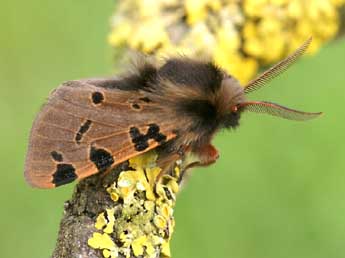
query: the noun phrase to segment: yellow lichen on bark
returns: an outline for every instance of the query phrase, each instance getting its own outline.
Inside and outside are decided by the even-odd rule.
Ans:
[[[90,247],[102,250],[103,257],[119,257],[120,254],[126,257],[144,257],[151,258],[159,256],[164,257],[170,257],[170,241],[174,228],[174,223],[173,210],[178,190],[179,169],[177,165],[173,176],[169,175],[164,175],[159,177],[161,170],[156,164],[157,156],[154,151],[150,152],[128,160],[131,170],[121,172],[117,180],[107,187],[107,191],[114,202],[114,206],[107,209],[98,216],[95,222],[95,231],[89,239],[88,243]]]

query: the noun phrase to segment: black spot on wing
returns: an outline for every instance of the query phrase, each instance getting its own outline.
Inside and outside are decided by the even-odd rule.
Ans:
[[[100,92],[93,92],[92,95],[92,102],[97,105],[98,104],[102,103],[104,99],[104,97],[102,93]]]
[[[147,136],[150,138],[154,137],[157,133],[159,133],[160,128],[159,127],[157,124],[150,124],[147,132]]]
[[[154,139],[155,141],[160,143],[165,141],[167,137],[164,134],[160,133],[160,129],[158,125],[156,124],[150,124],[149,127],[147,134],[147,135],[150,139]]]
[[[133,140],[141,136],[141,134],[138,128],[136,127],[131,127],[129,132],[132,139]]]
[[[160,133],[160,129],[158,125],[154,124],[150,124],[147,133],[145,134],[140,133],[140,130],[136,127],[131,127],[129,133],[130,135],[136,151],[143,151],[149,147],[148,140],[152,139],[161,144],[161,143],[165,142],[166,138],[165,134]]]
[[[94,147],[91,147],[90,156],[90,160],[93,162],[100,172],[105,170],[111,167],[114,162],[114,160],[111,154],[107,151],[103,149],[98,149]]]
[[[54,160],[58,162],[62,162],[63,161],[63,157],[61,153],[56,152],[58,151],[53,151],[52,150],[51,155],[53,159]]]
[[[56,186],[60,186],[69,183],[73,181],[77,178],[77,176],[75,172],[75,168],[70,164],[58,164],[55,173],[53,174],[53,178],[52,183]]]
[[[151,102],[151,100],[147,97],[143,97],[138,99],[140,100],[147,103]]]
[[[158,133],[158,134],[153,137],[153,138],[156,142],[161,143],[165,142],[167,137],[165,137],[167,136],[161,133]]]
[[[79,144],[83,136],[83,134],[85,134],[89,129],[92,123],[92,121],[88,120],[79,128],[79,130],[76,135],[75,138],[76,142]]]
[[[140,109],[141,109],[140,105],[136,103],[134,103],[133,105],[132,103],[132,108],[135,109],[139,110]]]
[[[131,127],[129,133],[132,139],[132,141],[134,144],[134,146],[137,151],[142,151],[149,147],[148,143],[148,139],[146,136],[146,135],[140,133],[139,129],[136,127]]]
[[[142,140],[144,141],[140,141],[136,143],[135,144],[135,149],[138,151],[143,151],[149,147],[148,141],[146,140]]]

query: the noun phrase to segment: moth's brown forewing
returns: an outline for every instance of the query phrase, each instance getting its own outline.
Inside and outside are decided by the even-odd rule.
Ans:
[[[32,186],[43,188],[51,188],[84,178],[100,171],[104,171],[132,157],[149,150],[175,137],[173,130],[173,120],[163,121],[161,115],[165,113],[164,108],[148,101],[143,94],[115,89],[108,89],[104,87],[98,87],[86,82],[78,81],[73,81],[64,84],[55,90],[38,115],[32,127],[25,167],[25,177]]]

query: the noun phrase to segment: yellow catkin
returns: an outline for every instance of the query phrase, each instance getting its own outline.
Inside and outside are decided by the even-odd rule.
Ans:
[[[112,20],[112,31],[109,37],[109,44],[115,47],[122,46],[152,55],[164,56],[180,54],[211,59],[218,65],[237,78],[244,84],[254,77],[260,68],[277,62],[294,50],[309,37],[313,36],[313,43],[307,53],[314,53],[326,42],[335,37],[339,29],[340,20],[339,15],[340,10],[345,4],[345,0],[319,0],[315,1],[295,0],[246,0],[242,1],[228,0],[223,1],[217,0],[125,0],[120,2]]]

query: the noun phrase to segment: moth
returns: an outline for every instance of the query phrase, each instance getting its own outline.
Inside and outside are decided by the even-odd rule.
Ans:
[[[300,121],[314,118],[322,114],[298,111],[266,101],[251,101],[246,98],[248,94],[260,88],[290,66],[304,53],[311,41],[311,37],[292,54],[264,72],[245,86],[241,86],[238,81],[211,62],[200,61],[184,57],[167,59],[159,65],[146,62],[137,67],[136,71],[116,78],[78,80],[65,82],[51,93],[47,102],[38,114],[32,126],[25,166],[25,179],[31,186],[42,188],[53,188],[87,177],[96,173],[108,171],[117,165],[133,157],[153,149],[158,150],[162,169],[167,168],[182,155],[192,154],[198,157],[198,161],[190,166],[206,166],[215,162],[220,154],[211,143],[213,136],[221,129],[238,127],[241,115],[246,112],[263,113],[288,119]]]

